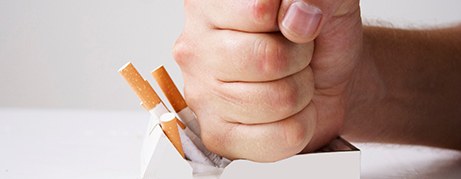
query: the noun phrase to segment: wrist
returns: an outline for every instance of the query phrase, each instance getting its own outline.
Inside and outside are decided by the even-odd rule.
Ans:
[[[458,45],[461,40],[457,35],[460,28],[448,29],[417,30],[393,29],[376,27],[364,27],[363,53],[349,85],[346,111],[345,124],[343,135],[351,141],[369,141],[427,145],[454,148],[459,147],[459,140],[461,136],[453,126],[459,126],[460,106],[459,102],[461,81],[458,77],[461,73],[458,69],[461,65]],[[428,129],[432,133],[427,133]]]
[[[386,89],[385,84],[379,72],[375,62],[375,55],[377,46],[376,33],[376,29],[372,27],[364,27],[363,34],[362,49],[361,54],[359,57],[357,65],[352,74],[346,93],[346,102],[344,124],[342,135],[343,135],[350,140],[357,141],[367,141],[372,140],[377,137],[377,131],[373,131],[373,125],[370,120],[366,120],[374,115],[378,106],[378,105],[383,103],[386,95]]]

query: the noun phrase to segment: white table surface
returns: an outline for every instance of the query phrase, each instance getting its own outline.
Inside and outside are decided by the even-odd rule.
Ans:
[[[31,109],[22,109],[0,108],[0,179],[52,179],[56,178],[77,179],[99,178],[116,179],[130,179],[137,178],[139,174],[139,155],[142,137],[148,117],[148,113],[140,111],[136,112],[71,110]],[[357,143],[355,144],[362,152],[361,178],[457,178],[461,178],[461,152],[456,151],[423,147]]]

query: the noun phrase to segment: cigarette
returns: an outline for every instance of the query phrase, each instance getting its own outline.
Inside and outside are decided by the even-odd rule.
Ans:
[[[173,145],[183,158],[185,157],[185,155],[182,144],[181,139],[181,137],[178,128],[178,124],[174,114],[169,113],[165,113],[160,117],[160,121],[162,129],[167,137]]]
[[[158,95],[157,95],[152,87],[139,73],[130,61],[127,64],[120,68],[118,72],[122,75],[139,98],[141,101],[141,105],[148,111],[154,108],[154,107],[162,102]]]
[[[162,128],[169,139],[181,155],[183,157],[188,156],[192,161],[203,164],[209,165],[222,166],[221,157],[207,150],[198,136],[200,133],[199,126],[193,113],[188,107],[184,99],[166,71],[163,66],[162,66],[153,72],[154,77],[170,102],[180,118],[184,120],[189,127],[187,127],[167,109],[163,102],[152,87],[140,74],[133,65],[133,64],[129,62],[121,68],[120,67],[119,72],[125,79],[141,101],[141,104],[146,110],[150,112],[154,120],[150,120],[149,131],[151,131],[159,119],[163,127]],[[177,129],[180,125],[181,130]]]
[[[154,78],[172,106],[174,110],[178,115],[186,124],[190,129],[194,133],[198,136],[200,136],[200,127],[193,112],[189,108],[183,97],[176,86],[168,73],[164,67],[165,66],[160,66],[151,73]]]
[[[203,153],[213,164],[215,166],[222,168],[226,166],[229,162],[226,163],[225,158],[222,157],[216,154],[209,151],[205,146],[199,137],[188,128],[184,129],[184,132],[190,139],[195,145],[195,147]]]
[[[142,77],[138,71],[131,62],[129,62],[119,69],[119,72],[125,79],[141,101],[141,105],[154,116],[157,120],[163,114],[169,112],[169,111],[165,106],[163,102],[149,83]],[[185,124],[178,120],[177,119],[178,124],[183,128],[186,128]],[[152,124],[156,122],[151,120],[149,125],[151,128],[156,125]]]
[[[188,107],[186,102],[166,70],[164,66],[160,66],[151,73],[154,78],[177,114],[186,124],[187,128],[183,129],[186,134],[200,151],[207,156],[207,158],[213,162],[215,166],[222,167],[227,166],[229,160],[209,151],[204,145],[200,138],[200,127],[198,123],[195,115],[192,110]]]
[[[131,62],[129,62],[122,67],[118,71],[136,94],[141,101],[141,105],[152,115],[153,119],[149,121],[149,127],[148,131],[151,131],[160,120],[162,129],[179,153],[184,159],[186,152],[191,160],[195,162],[207,165],[216,165],[219,156],[208,151],[204,146],[199,137],[188,128],[186,128],[186,125],[176,118],[174,114],[170,113],[163,102],[149,83],[140,74]],[[177,100],[182,101],[182,107],[178,107],[180,103],[172,103],[172,105],[175,110],[179,110],[184,113],[185,109],[189,111],[193,115],[192,111],[190,111],[181,95],[172,81],[168,74],[166,76],[176,90],[180,98]],[[192,139],[188,137],[192,135]],[[195,116],[192,117],[195,121]],[[177,127],[180,126],[180,131]],[[166,96],[169,96],[167,92]],[[165,73],[167,72],[163,69]]]
[[[179,133],[182,145],[186,158],[194,162],[211,166],[215,165],[214,164],[193,142],[190,137],[186,134],[186,130],[179,128]],[[166,113],[161,116],[161,119],[171,119],[169,120],[177,119],[174,113]]]

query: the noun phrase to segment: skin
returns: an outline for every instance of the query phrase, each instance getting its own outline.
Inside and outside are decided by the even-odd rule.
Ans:
[[[364,41],[365,47],[363,57],[350,85],[350,95],[343,135],[356,141],[368,141],[389,143],[422,145],[461,150],[461,134],[459,130],[461,123],[461,67],[461,26],[454,26],[445,28],[421,30],[408,30],[373,27],[366,27]]]
[[[460,68],[459,49],[453,48],[444,50],[458,53],[457,60],[448,61],[449,67],[444,61],[432,62],[438,53],[414,53],[421,48],[407,46],[431,39],[424,35],[416,36],[400,44],[399,40],[414,32],[404,32],[389,30],[362,27],[358,0],[315,0],[303,1],[320,9],[322,16],[319,26],[310,34],[297,34],[295,30],[282,25],[289,5],[300,1],[286,0],[185,0],[186,21],[184,31],[175,43],[173,54],[182,71],[185,82],[185,99],[198,118],[204,143],[210,150],[231,159],[246,159],[263,162],[275,161],[292,156],[300,152],[309,152],[317,149],[339,135],[343,135],[352,140],[424,144],[438,146],[449,146],[449,142],[441,144],[419,141],[425,140],[424,136],[416,137],[418,132],[426,130],[434,124],[429,115],[421,124],[416,114],[422,111],[435,115],[438,102],[455,107],[445,108],[447,122],[435,126],[442,132],[446,124],[453,129],[442,133],[446,135],[455,130],[454,124],[460,126],[459,118],[460,104],[449,96],[459,96],[460,80],[455,80],[460,74],[454,70]],[[423,49],[449,47],[450,44],[433,44],[427,42]],[[430,65],[434,66],[433,70],[426,70],[427,74],[420,76],[415,74]],[[447,76],[437,75],[438,70],[448,70],[454,71]],[[433,90],[442,90],[448,88],[452,90],[441,91],[439,96],[431,96]],[[417,70],[413,68],[422,59],[426,59]],[[414,81],[421,82],[415,86],[402,84]],[[421,90],[428,93],[411,93],[415,90]],[[433,87],[437,84],[445,84],[439,89]],[[458,133],[453,140],[461,141]],[[407,103],[399,105],[408,98],[412,99]],[[432,81],[423,80],[436,75]],[[457,114],[447,114],[456,109]],[[418,106],[419,100],[423,100],[423,105]],[[448,101],[439,101],[438,97],[443,98]],[[410,125],[411,130],[402,130]],[[443,76],[446,80],[436,81]],[[398,78],[402,76],[415,79]],[[442,137],[433,135],[434,139]],[[445,54],[445,58],[453,58]],[[402,100],[394,100],[401,96]],[[410,97],[405,95],[419,95]]]

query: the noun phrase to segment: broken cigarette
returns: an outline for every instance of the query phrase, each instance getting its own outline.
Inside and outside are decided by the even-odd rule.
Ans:
[[[151,73],[154,78],[172,106],[174,110],[178,115],[186,124],[197,136],[200,136],[200,127],[193,112],[189,108],[186,103],[183,97],[176,86],[168,73],[164,67],[165,66],[160,66]]]
[[[118,70],[119,72],[125,79],[141,101],[141,105],[155,117],[158,119],[162,114],[169,112],[160,98],[149,83],[143,78],[131,62],[129,62]],[[181,121],[177,120],[178,124],[183,128],[187,127]],[[150,128],[154,126],[153,124],[149,124]],[[157,121],[151,121],[151,123],[155,123]]]
[[[160,83],[160,86],[175,110],[178,111],[181,119],[187,119],[189,127],[188,127],[177,118],[174,113],[169,113],[169,111],[150,84],[140,74],[133,65],[130,62],[119,69],[119,73],[123,76],[133,90],[141,101],[142,106],[151,113],[151,120],[149,120],[148,128],[147,132],[151,132],[160,121],[162,129],[168,138],[183,158],[187,156],[190,160],[201,164],[219,166],[223,166],[223,158],[207,150],[198,136],[190,129],[195,129],[199,133],[199,127],[194,114],[188,107],[179,91],[176,87],[164,68],[161,69],[160,76],[154,75],[157,81],[165,79],[164,83]],[[168,92],[164,89],[165,87],[173,89]],[[172,93],[175,97],[171,98]]]
[[[200,138],[200,127],[197,121],[195,114],[190,110],[181,94],[168,73],[164,67],[165,66],[160,66],[151,73],[154,78],[155,79],[175,111],[181,120],[185,122],[188,127],[183,130],[191,140],[200,151],[210,160],[215,164],[215,166],[221,167],[226,166],[230,161],[216,154],[209,151],[204,145]]]
[[[195,145],[189,136],[185,134],[185,129],[183,129],[179,128],[179,133],[182,145],[186,158],[197,163],[213,166],[214,164],[210,159],[206,157],[204,153]],[[166,113],[161,116],[161,119],[170,120],[177,119],[174,113]]]
[[[162,129],[167,137],[183,158],[185,157],[185,153],[184,152],[178,127],[178,123],[175,121],[177,121],[174,115],[174,114],[169,113],[165,113],[160,117],[160,121]]]

